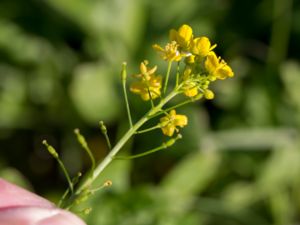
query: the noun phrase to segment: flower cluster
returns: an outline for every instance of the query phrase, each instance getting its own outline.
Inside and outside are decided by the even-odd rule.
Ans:
[[[217,56],[213,50],[216,48],[216,44],[212,45],[209,39],[205,36],[199,37],[194,37],[192,28],[187,25],[183,25],[177,30],[172,29],[170,32],[170,42],[163,48],[156,44],[152,47],[158,51],[164,60],[169,61],[180,61],[184,58],[184,69],[181,78],[182,90],[185,95],[189,97],[194,97],[201,91],[207,99],[211,99],[215,96],[212,91],[208,89],[210,83],[218,79],[224,79],[228,77],[232,77],[234,74],[232,70],[223,59]]]
[[[222,80],[234,75],[232,69],[228,66],[224,60],[217,56],[213,50],[216,48],[216,44],[212,45],[210,41],[207,37],[194,37],[192,28],[187,25],[183,25],[177,30],[172,29],[170,32],[169,42],[163,47],[156,44],[152,46],[168,64],[165,77],[156,74],[157,66],[150,67],[148,61],[141,62],[140,67],[140,72],[132,76],[135,80],[130,86],[130,91],[135,94],[139,95],[143,100],[151,102],[151,108],[136,122],[132,119],[126,84],[127,78],[126,61],[122,65],[121,78],[125,103],[129,125],[129,129],[120,139],[115,145],[111,145],[107,129],[102,120],[99,124],[101,131],[106,141],[109,152],[104,159],[97,162],[84,136],[80,132],[78,128],[74,130],[77,140],[90,159],[91,163],[91,168],[81,179],[81,172],[76,176],[72,178],[69,174],[56,150],[44,140],[43,143],[50,154],[55,158],[62,170],[67,180],[69,186],[58,203],[58,206],[69,210],[85,201],[97,191],[101,189],[113,185],[110,180],[106,181],[102,186],[92,189],[93,184],[107,166],[115,159],[133,159],[151,154],[158,151],[166,149],[174,145],[176,141],[182,138],[179,129],[185,127],[188,123],[188,118],[186,115],[178,114],[175,109],[199,99],[203,96],[207,99],[214,99],[214,93],[209,89],[210,83],[216,80]],[[152,149],[135,155],[125,156],[116,156],[132,136],[152,131],[160,128],[164,135],[168,136],[167,140],[160,145]],[[168,82],[172,69],[172,62],[178,64],[174,78],[175,82],[172,88],[168,86]],[[163,115],[154,126],[141,129],[151,119]],[[169,103],[176,97],[181,95],[182,101],[169,107]],[[89,213],[90,207],[82,211],[84,213]],[[182,96],[186,96],[183,100]]]
[[[165,78],[155,74],[157,67],[148,68],[148,61],[145,61],[140,64],[140,73],[132,76],[139,80],[131,84],[130,88],[131,92],[139,95],[145,101],[151,100],[153,108],[154,105],[153,100],[159,97],[163,98],[168,89],[168,81],[171,68],[173,62],[177,62],[176,85],[173,90],[178,94],[182,94],[192,99],[198,99],[203,96],[207,99],[213,99],[214,95],[213,91],[209,89],[211,82],[218,80],[222,80],[235,75],[229,65],[220,57],[218,57],[214,51],[217,45],[212,43],[206,36],[194,37],[193,31],[191,27],[187,25],[182,25],[178,30],[172,29],[169,34],[169,43],[162,47],[155,43],[153,47],[159,54],[161,58],[169,63],[168,69]],[[179,130],[177,127],[182,127],[187,125],[187,117],[184,115],[177,115],[175,110],[171,110],[170,112],[164,111],[167,116],[160,118],[160,127],[164,135],[173,136],[174,132]],[[162,92],[161,90],[163,85],[164,87]]]

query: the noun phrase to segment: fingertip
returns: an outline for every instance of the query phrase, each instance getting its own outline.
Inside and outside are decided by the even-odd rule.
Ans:
[[[52,224],[59,225],[86,225],[80,218],[73,214],[67,211],[58,209],[57,213],[53,215],[50,217],[40,220],[36,225],[54,225]]]

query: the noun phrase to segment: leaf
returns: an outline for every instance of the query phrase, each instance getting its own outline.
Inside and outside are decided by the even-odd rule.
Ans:
[[[213,151],[209,151],[203,152],[198,151],[189,155],[180,162],[165,178],[162,182],[162,188],[167,192],[172,193],[176,193],[176,195],[192,196],[204,190],[209,183],[215,176],[218,170],[220,161],[220,157],[217,153]]]

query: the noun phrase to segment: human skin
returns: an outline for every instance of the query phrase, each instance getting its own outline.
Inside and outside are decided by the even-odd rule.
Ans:
[[[54,204],[43,198],[26,190],[19,187],[4,180],[0,178],[0,225],[86,225],[82,220],[73,214],[67,211],[57,208]]]

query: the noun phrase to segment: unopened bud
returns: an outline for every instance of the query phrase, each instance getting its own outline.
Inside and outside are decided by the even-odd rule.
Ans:
[[[165,148],[172,146],[176,141],[176,138],[173,138],[169,140],[163,144]]]
[[[46,140],[43,140],[42,144],[45,145],[48,151],[53,157],[57,159],[58,157],[59,159],[59,156],[57,152],[54,148],[54,147],[48,144]]]
[[[213,99],[214,98],[214,94],[211,90],[207,89],[205,89],[204,94],[205,98],[209,100]]]
[[[126,68],[127,64],[128,63],[124,62],[122,64],[121,78],[122,80],[126,80],[127,76],[127,73]]]
[[[100,128],[102,133],[105,134],[107,133],[107,129],[103,121],[100,121],[99,124]]]
[[[77,127],[75,130],[74,128],[74,132],[76,136],[78,141],[82,146],[84,148],[88,148],[88,145],[83,135],[81,135],[80,131]]]

